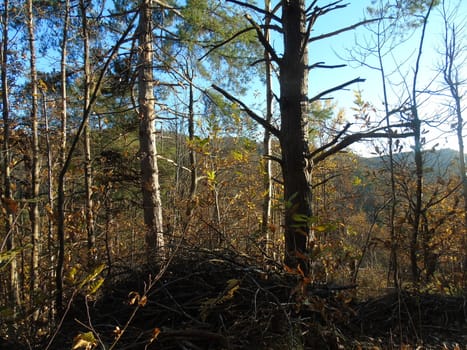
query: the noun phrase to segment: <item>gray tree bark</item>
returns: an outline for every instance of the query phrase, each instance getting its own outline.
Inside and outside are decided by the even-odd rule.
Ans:
[[[269,258],[269,251],[271,238],[269,226],[270,222],[272,207],[272,192],[273,188],[272,183],[272,161],[270,157],[271,153],[271,132],[265,128],[263,140],[264,166],[263,170],[264,174],[263,182],[264,190],[264,194],[262,210],[261,235],[264,240],[264,252]],[[265,49],[264,54],[266,73],[266,112],[265,121],[270,124],[272,123],[273,107],[272,74],[273,68],[269,52]],[[266,17],[265,22],[264,37],[268,42],[270,38],[270,33],[269,26],[271,23],[271,17]],[[270,0],[265,0],[265,11],[270,13]]]
[[[32,307],[34,307],[35,300],[34,296],[39,287],[38,275],[40,247],[40,215],[39,211],[40,171],[40,155],[38,131],[38,83],[36,63],[35,38],[34,25],[33,4],[33,0],[28,0],[27,5],[27,23],[29,38],[30,62],[31,101],[31,111],[32,157],[30,207],[31,233],[32,252],[31,259],[30,285],[31,291],[30,291]],[[38,318],[38,313],[34,313],[34,317]]]
[[[147,259],[150,261],[157,257],[164,257],[165,253],[165,246],[162,213],[162,205],[160,195],[160,188],[157,158],[155,119],[154,96],[153,59],[153,51],[152,14],[153,0],[141,0],[139,7],[138,46],[138,93],[139,115],[139,133],[141,165],[142,187],[144,218],[146,230],[146,237]]]
[[[83,141],[84,151],[85,198],[85,210],[88,251],[88,266],[92,266],[96,259],[96,252],[94,251],[95,241],[94,216],[93,211],[93,192],[92,187],[93,179],[91,157],[91,132],[89,123],[89,119],[87,119],[84,129],[84,137]],[[83,0],[80,0],[80,7],[82,19],[83,52],[84,64],[84,90],[83,115],[89,107],[90,99],[90,93],[92,81],[91,74],[90,51],[89,35],[87,15],[87,7],[90,3]]]

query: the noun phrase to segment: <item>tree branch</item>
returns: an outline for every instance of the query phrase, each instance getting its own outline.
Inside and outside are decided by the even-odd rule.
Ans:
[[[309,39],[308,42],[312,43],[311,42],[320,40],[334,36],[350,30],[352,30],[362,25],[368,24],[377,21],[381,20],[381,18],[377,18],[375,19],[371,19],[362,21],[347,27],[342,28],[336,31],[320,35]]]
[[[265,10],[256,6],[242,1],[234,0],[227,0],[227,2],[229,2],[234,3],[243,7],[249,8],[266,16],[271,18],[278,22],[281,22],[281,19],[275,15],[271,12]]]
[[[386,129],[386,127],[366,132],[362,132],[349,135],[345,136],[339,143],[337,138],[333,139],[330,143],[324,146],[320,147],[319,152],[315,151],[310,154],[310,158],[312,158],[314,165],[325,159],[331,155],[336,153],[352,144],[357,142],[363,139],[370,138],[372,139],[377,138],[403,138],[415,136],[413,132],[401,134],[396,133],[392,131],[380,132],[380,130]],[[410,124],[405,123],[405,124],[395,125],[392,127],[400,127],[407,126]],[[342,132],[338,134],[342,136]],[[326,148],[330,148],[326,150]]]
[[[351,123],[347,123],[345,127],[333,138],[333,140],[326,144],[322,146],[310,153],[309,158],[313,158],[316,154],[318,154],[331,146],[337,143],[341,136],[349,129],[352,124]]]
[[[267,122],[264,118],[260,117],[241,101],[236,98],[227,92],[223,89],[216,85],[212,85],[213,89],[214,89],[220,93],[225,97],[231,101],[238,104],[242,109],[245,112],[254,120],[275,136],[279,138],[280,136],[280,131],[271,124]]]
[[[335,87],[324,91],[319,94],[308,100],[310,103],[318,100],[322,97],[328,94],[342,89],[349,85],[356,83],[363,82],[365,82],[366,79],[360,78],[356,78],[352,80],[344,83]]]
[[[236,33],[231,37],[217,44],[213,45],[212,46],[205,54],[198,59],[198,61],[201,61],[206,57],[212,52],[217,49],[230,42],[239,36],[251,30],[253,30],[256,28],[252,27],[248,27]]]
[[[174,7],[168,4],[163,1],[159,0],[153,0],[155,4],[156,4],[162,7],[163,8],[167,9],[172,11],[179,16],[179,17],[184,18],[181,12]]]
[[[346,64],[332,65],[326,65],[325,62],[317,62],[313,64],[308,66],[307,68],[310,70],[316,68],[323,68],[330,69],[339,68],[343,68],[347,66]]]
[[[253,19],[250,15],[246,14],[245,17],[255,29],[257,33],[258,38],[266,51],[268,52],[271,57],[272,60],[279,64],[281,63],[281,60],[278,56],[274,49],[270,44],[266,37],[265,37],[261,28]]]
[[[267,159],[277,162],[277,163],[282,165],[283,163],[282,159],[276,156],[271,155],[267,154],[262,156],[266,159]]]

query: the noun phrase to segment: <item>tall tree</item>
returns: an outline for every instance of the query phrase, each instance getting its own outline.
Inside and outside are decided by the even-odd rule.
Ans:
[[[400,73],[401,67],[408,62],[413,63],[408,59],[395,62],[393,54],[394,50],[401,48],[406,42],[424,22],[424,14],[431,6],[431,1],[409,0],[404,2],[389,0],[374,1],[367,9],[369,16],[378,20],[367,27],[371,34],[371,42],[359,43],[352,49],[352,60],[366,67],[377,71],[380,77],[383,99],[382,103],[385,122],[388,128],[399,115],[403,115],[406,110],[412,108],[407,106],[407,100],[412,101],[412,91],[407,87],[412,84],[406,83],[407,94],[400,92],[391,97],[391,86],[398,85],[393,83],[394,73]],[[394,285],[398,287],[400,278],[399,271],[399,239],[402,233],[397,231],[395,221],[401,201],[397,197],[398,190],[396,182],[394,154],[402,149],[401,142],[393,137],[388,138],[387,168],[389,172],[390,194],[388,210],[388,229],[391,242],[390,246],[388,276],[388,282],[392,279]],[[419,144],[420,151],[417,156],[420,168],[420,159],[421,149]],[[415,132],[421,132],[415,121]],[[421,134],[415,138],[421,143]],[[418,206],[414,203],[413,207]]]
[[[32,151],[31,187],[30,209],[32,253],[32,263],[30,275],[31,281],[30,292],[33,305],[35,300],[34,296],[39,286],[39,282],[38,278],[39,274],[40,234],[39,192],[40,190],[40,154],[38,128],[38,83],[36,63],[35,34],[34,23],[33,4],[33,0],[28,0],[27,5],[27,21],[29,44],[31,99],[31,117]],[[35,317],[39,315],[36,312]]]
[[[10,102],[9,95],[10,87],[8,74],[9,60],[9,30],[10,20],[9,16],[10,10],[10,4],[8,0],[4,0],[3,5],[4,10],[1,17],[2,23],[1,63],[1,88],[3,128],[2,153],[3,169],[3,193],[2,200],[3,204],[6,209],[5,231],[6,237],[6,249],[11,250],[15,249],[15,242],[13,222],[14,209],[16,204],[13,198],[12,190],[11,167],[11,157],[10,144],[11,128],[12,124],[10,116]],[[20,301],[17,265],[16,257],[13,255],[9,269],[9,301],[14,309],[19,305]]]
[[[70,0],[65,0],[63,11],[63,27],[60,48],[60,92],[61,96],[60,113],[60,121],[61,125],[60,132],[60,143],[59,162],[62,167],[66,160],[67,136],[67,73],[68,39],[70,9]]]
[[[465,159],[464,130],[464,122],[462,104],[464,95],[462,92],[462,85],[466,85],[462,77],[462,67],[464,67],[467,60],[467,52],[465,42],[461,39],[465,29],[463,25],[456,23],[456,15],[460,6],[460,2],[449,11],[447,3],[443,0],[441,9],[444,24],[443,43],[443,62],[441,67],[444,81],[448,88],[453,101],[453,113],[455,117],[456,134],[458,143],[459,157],[459,172],[461,177],[462,189],[462,194],[464,205],[463,240],[464,268],[463,272],[464,284],[467,283],[467,177]]]
[[[258,115],[242,102],[217,85],[212,86],[230,100],[239,104],[247,114],[279,139],[281,150],[280,164],[282,169],[285,207],[285,261],[290,266],[306,269],[309,257],[308,253],[313,246],[313,241],[309,240],[313,221],[312,202],[312,170],[315,164],[355,142],[363,138],[376,137],[387,137],[393,131],[383,127],[358,133],[349,134],[349,124],[328,143],[312,151],[310,147],[308,136],[310,131],[309,120],[312,116],[309,109],[309,104],[350,85],[365,80],[358,78],[348,81],[320,93],[313,97],[308,97],[308,73],[313,69],[342,67],[344,65],[330,66],[321,62],[311,65],[308,61],[308,45],[316,41],[329,38],[374,20],[362,21],[350,26],[314,37],[311,36],[312,29],[318,18],[329,13],[346,7],[341,0],[317,7],[317,1],[313,1],[307,7],[304,0],[294,0],[277,3],[270,12],[245,2],[234,0],[227,0],[242,5],[272,19],[273,23],[269,27],[282,35],[283,45],[282,58],[265,37],[261,28],[249,15],[248,18],[260,41],[271,56],[271,61],[278,66],[280,95],[279,99],[280,117],[280,125],[279,129]],[[282,13],[280,18],[276,13]]]
[[[165,251],[164,232],[162,214],[162,204],[160,196],[160,188],[157,158],[155,119],[155,111],[154,107],[155,101],[154,93],[153,58],[153,24],[152,20],[153,0],[141,0],[139,4],[138,49],[138,66],[137,70],[138,78],[138,104],[139,128],[142,186],[144,218],[146,230],[146,243],[148,251],[147,257],[150,261],[158,255],[164,257]]]
[[[308,124],[309,120],[308,109],[309,100],[308,93],[308,35],[307,15],[304,0],[286,2],[282,6],[282,16],[281,21],[284,33],[284,54],[279,65],[280,73],[280,99],[281,131],[279,139],[282,152],[282,171],[284,183],[284,198],[286,202],[285,223],[285,241],[286,255],[291,265],[295,266],[291,259],[303,260],[299,257],[306,252],[310,228],[309,221],[312,216],[312,201],[311,178],[313,165],[312,160],[309,156],[308,139],[309,131]]]
[[[391,118],[398,110],[390,110],[390,104],[388,92],[388,82],[390,78],[386,66],[385,58],[394,48],[400,42],[394,43],[392,39],[395,35],[400,37],[395,30],[397,20],[391,23],[387,24],[387,19],[384,18],[387,5],[386,1],[381,1],[369,9],[370,15],[374,16],[379,19],[376,24],[376,28],[373,33],[374,43],[368,47],[365,47],[366,52],[361,55],[367,58],[369,53],[375,55],[378,63],[374,66],[366,63],[366,66],[375,69],[379,72],[383,97],[384,113],[387,127],[389,128],[391,123]],[[398,246],[397,234],[395,227],[395,221],[397,205],[396,190],[396,181],[394,169],[395,163],[394,164],[395,143],[393,137],[388,137],[388,164],[390,177],[389,179],[391,188],[390,195],[390,199],[388,225],[390,240],[390,247],[388,273],[387,277],[388,283],[391,279],[395,287],[399,286]]]
[[[60,138],[60,143],[58,161],[60,169],[65,170],[58,176],[57,193],[57,214],[58,218],[56,231],[58,240],[58,249],[56,259],[56,271],[52,274],[55,278],[56,298],[52,304],[55,306],[56,311],[61,311],[62,306],[63,288],[63,274],[65,250],[65,187],[67,170],[65,166],[67,161],[67,123],[68,115],[67,74],[68,43],[70,0],[65,0],[63,12],[63,23],[62,36],[60,46]],[[52,263],[55,257],[52,255]]]
[[[191,172],[189,198],[186,213],[188,217],[193,214],[195,208],[197,191],[199,181],[196,142],[196,111],[208,108],[202,103],[211,100],[215,97],[199,98],[206,94],[204,87],[206,80],[222,80],[227,82],[230,87],[238,91],[244,91],[245,87],[244,81],[251,78],[252,68],[246,68],[241,58],[252,56],[259,46],[250,33],[244,32],[234,39],[231,46],[218,45],[226,40],[230,40],[232,35],[243,28],[243,24],[247,23],[238,11],[238,6],[232,6],[228,4],[219,5],[218,1],[208,0],[187,0],[177,16],[177,38],[173,44],[176,48],[180,69],[176,69],[177,63],[173,64],[171,68],[179,78],[184,91],[188,83],[188,101],[186,102],[189,149],[189,158]],[[231,119],[225,120],[226,124],[231,123]],[[206,54],[206,48],[210,48],[208,54]],[[206,17],[206,13],[213,14]]]
[[[194,88],[193,81],[194,75],[193,68],[187,64],[185,74],[188,80],[189,85],[188,87],[189,91],[188,104],[188,138],[190,146],[189,152],[190,174],[190,180],[189,201],[187,205],[186,214],[187,220],[184,228],[184,232],[185,231],[195,208],[196,202],[196,198],[198,186],[198,176],[197,165],[196,152],[194,148],[195,136],[195,107]]]
[[[89,119],[87,119],[84,128],[83,138],[84,152],[84,173],[86,198],[85,209],[87,235],[88,251],[88,265],[91,267],[95,259],[94,245],[95,245],[94,219],[93,206],[93,194],[92,185],[93,181],[91,157],[91,132]],[[90,40],[88,20],[88,7],[92,2],[81,0],[79,4],[81,15],[81,25],[83,41],[83,54],[84,76],[83,110],[83,115],[89,107],[91,86],[92,82],[91,78],[90,45]]]
[[[432,1],[423,19],[422,29],[419,44],[416,62],[414,68],[414,74],[410,94],[410,117],[414,134],[414,155],[416,179],[415,197],[411,204],[412,214],[412,231],[410,243],[410,258],[411,262],[412,278],[414,282],[418,282],[420,271],[418,265],[418,241],[420,232],[423,204],[422,200],[423,188],[423,164],[422,149],[423,145],[422,136],[422,122],[419,113],[419,106],[417,101],[418,93],[418,81],[420,70],[420,62],[422,58],[422,54],[427,24],[428,20],[434,1]]]
[[[269,228],[272,206],[272,192],[273,188],[272,179],[272,166],[271,153],[272,149],[271,145],[272,139],[270,131],[265,128],[263,137],[264,167],[264,179],[264,193],[262,213],[261,231],[262,237],[265,242],[264,246],[266,255],[269,256],[270,237],[269,236],[270,229]],[[272,87],[272,80],[273,68],[270,53],[265,48],[264,52],[266,89],[266,110],[265,121],[270,124],[272,123],[274,97]],[[270,30],[271,18],[266,16],[264,31],[264,37],[268,42],[270,39]],[[271,7],[270,0],[264,0],[264,6],[266,13],[271,13]]]

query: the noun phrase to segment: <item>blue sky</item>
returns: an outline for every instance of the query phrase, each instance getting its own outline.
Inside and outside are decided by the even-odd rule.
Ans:
[[[354,95],[352,90],[361,90],[364,98],[373,104],[377,109],[382,108],[382,93],[380,76],[378,72],[361,66],[355,62],[347,62],[348,66],[344,68],[334,69],[323,69],[313,70],[310,75],[310,97],[318,93],[358,77],[366,79],[364,83],[354,84],[345,91],[336,92],[332,94],[338,107],[345,109],[349,121],[353,121],[351,108],[353,105]],[[310,64],[323,61],[331,65],[345,63],[342,59],[349,58],[348,50],[354,48],[356,41],[362,42],[365,37],[369,35],[365,28],[361,28],[326,39],[312,43],[309,48]],[[365,10],[371,0],[349,0],[346,8],[333,11],[318,19],[313,30],[313,36],[330,32],[354,24],[365,17]],[[422,62],[423,70],[421,75],[420,88],[436,77],[436,68],[442,58],[437,51],[442,39],[443,27],[438,9],[432,13],[428,27]],[[392,104],[396,105],[405,93],[399,84],[404,78],[412,79],[412,68],[415,61],[416,51],[420,35],[419,31],[413,34],[413,38],[394,50],[393,57],[387,59],[388,70],[395,67],[396,62],[406,62],[400,65],[401,74],[395,73],[392,79],[396,88],[391,97]],[[429,101],[425,103],[423,111],[427,117],[434,113],[441,113],[444,108],[443,100],[438,98],[437,101]],[[455,139],[446,137],[432,129],[430,139],[441,141],[441,147],[457,148]],[[458,20],[466,21],[467,13],[467,1],[460,0],[460,8],[458,12]],[[282,45],[280,39],[273,39],[273,45],[279,49]],[[264,86],[256,85],[261,97]],[[359,146],[359,150],[368,150],[368,145]],[[318,5],[326,4],[331,1],[318,1]],[[434,89],[439,87],[439,83],[436,83],[430,88]],[[447,3],[457,3],[459,0],[448,0]],[[264,0],[258,0],[260,7]],[[50,52],[46,59],[50,60]],[[247,98],[244,102],[249,102]],[[467,73],[463,76],[467,77]]]
[[[363,83],[356,84],[349,87],[350,90],[361,89],[364,98],[373,104],[377,109],[382,108],[382,97],[381,78],[379,72],[363,67],[355,62],[348,62],[348,66],[340,69],[313,71],[310,76],[310,97],[318,92],[355,78],[360,77],[367,80]],[[420,89],[429,86],[430,91],[440,87],[440,80],[436,70],[442,60],[439,50],[442,49],[442,37],[444,29],[440,13],[438,9],[432,12],[427,29],[421,64],[422,68],[418,85]],[[417,53],[421,30],[417,30],[406,43],[394,49],[391,57],[388,56],[385,63],[387,71],[394,71],[396,66],[399,66],[400,72],[396,72],[391,78],[393,82],[393,90],[389,100],[395,105],[407,94],[401,83],[405,79],[411,86],[413,77],[413,69]],[[337,64],[342,63],[342,58],[350,57],[348,50],[354,48],[356,40],[362,42],[369,34],[363,27],[310,45],[310,62],[325,61],[329,64]],[[348,7],[328,14],[315,24],[315,36],[334,30],[338,27],[346,27],[364,18],[365,7],[370,1],[351,1]],[[421,106],[422,118],[429,118],[434,114],[443,113],[446,108],[445,104],[446,100],[440,97],[427,99],[423,96],[419,100],[425,103]],[[427,135],[427,148],[439,142],[439,148],[448,147],[457,148],[456,139],[426,126],[431,131]],[[338,105],[346,110],[346,114],[351,122],[353,95],[352,91],[343,91],[333,94]],[[467,1],[461,1],[457,20],[465,22],[467,15]],[[355,149],[368,155],[368,145],[360,145]],[[459,0],[453,0],[446,3],[451,6]],[[463,76],[467,79],[467,67]],[[444,129],[449,129],[449,125],[444,125]]]

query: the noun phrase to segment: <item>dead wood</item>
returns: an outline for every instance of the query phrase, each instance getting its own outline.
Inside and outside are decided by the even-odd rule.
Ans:
[[[464,298],[399,292],[361,302],[354,300],[355,286],[314,285],[299,275],[287,273],[279,268],[269,270],[253,258],[227,250],[215,251],[182,249],[163,276],[147,294],[145,305],[141,307],[121,338],[116,349],[286,349],[300,346],[306,349],[336,349],[369,348],[376,345],[381,349],[388,349],[407,344],[415,346],[423,345],[423,349],[435,349],[445,345],[450,349],[455,349],[455,344],[467,344],[466,302]],[[157,274],[157,269],[143,266],[139,271],[127,270],[116,279],[108,281],[101,298],[88,307],[93,329],[98,333],[105,344],[111,344],[117,331],[123,327],[135,308],[129,304],[129,295],[142,295],[150,277]],[[63,329],[61,341],[56,343],[59,348],[70,348],[73,337],[79,332],[89,331],[81,325],[87,324],[86,304],[76,303]]]

